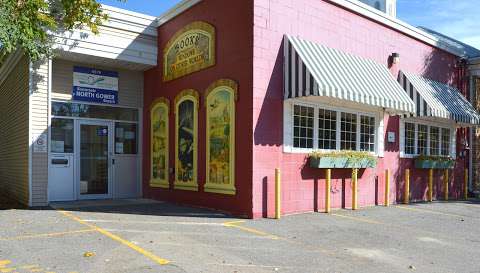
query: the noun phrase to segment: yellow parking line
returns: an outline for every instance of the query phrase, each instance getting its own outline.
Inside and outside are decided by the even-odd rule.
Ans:
[[[170,263],[168,260],[161,258],[150,252],[124,239],[119,236],[115,235],[110,232],[106,230],[84,221],[78,217],[68,212],[61,210],[58,211],[65,216],[91,228],[111,239],[120,243],[132,249],[146,257],[150,259],[158,264],[163,265]]]
[[[372,224],[381,225],[385,225],[385,223],[380,222],[373,220],[356,217],[339,214],[333,213],[330,215],[334,216],[351,220],[356,221]]]
[[[91,232],[96,231],[93,229],[84,229],[82,230],[78,230],[61,232],[53,233],[37,234],[21,236],[11,237],[4,238],[0,238],[0,241],[19,240],[36,238],[47,237],[53,237],[66,235],[73,234]]]
[[[268,237],[275,240],[279,239],[279,237],[275,235],[265,232],[251,228],[239,225],[240,224],[246,222],[242,220],[239,221],[235,221],[227,222],[223,223],[223,226],[227,227],[231,227],[239,229],[243,231],[244,231],[258,235]]]
[[[395,208],[407,210],[414,211],[423,212],[432,214],[436,214],[440,215],[449,216],[457,218],[463,218],[467,217],[467,216],[456,214],[447,213],[431,210],[427,209],[415,208],[403,206],[394,206]]]

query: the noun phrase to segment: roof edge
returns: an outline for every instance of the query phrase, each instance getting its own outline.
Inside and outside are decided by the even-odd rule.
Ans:
[[[437,48],[444,50],[450,53],[459,57],[463,57],[464,56],[463,52],[451,47],[445,42],[422,30],[407,23],[395,18],[390,16],[367,5],[359,1],[355,0],[326,0],[330,2],[338,5],[368,18],[374,21],[382,24],[392,28],[402,33],[412,37]]]
[[[158,24],[157,22],[157,27],[159,27],[171,20],[180,14],[184,12],[192,7],[202,1],[203,0],[183,0],[172,8],[157,18]]]

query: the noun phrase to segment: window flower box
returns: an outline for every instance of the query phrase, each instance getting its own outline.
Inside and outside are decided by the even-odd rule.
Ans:
[[[322,154],[322,153],[315,152],[309,155],[310,167],[314,168],[325,169],[351,169],[374,168],[377,162],[375,157],[368,153],[364,152],[348,151],[350,152],[335,152]]]
[[[455,160],[452,159],[447,157],[417,157],[419,158],[415,158],[415,168],[420,169],[453,169],[455,164]]]

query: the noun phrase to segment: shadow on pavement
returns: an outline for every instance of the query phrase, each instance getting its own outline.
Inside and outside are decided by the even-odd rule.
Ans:
[[[126,199],[124,200],[103,200],[64,202],[55,202],[50,204],[51,208],[71,211],[88,212],[127,214],[155,216],[195,217],[202,218],[233,218],[233,217],[222,212],[215,211],[210,209],[189,207],[170,203],[145,199]]]

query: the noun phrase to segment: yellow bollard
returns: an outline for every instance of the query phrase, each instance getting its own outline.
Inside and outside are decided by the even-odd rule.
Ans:
[[[464,178],[464,199],[467,200],[468,198],[468,177],[469,179],[468,174],[468,169],[465,169]]]
[[[405,182],[404,199],[404,204],[409,204],[410,196],[410,169],[406,169],[405,172]]]
[[[281,203],[281,191],[280,184],[281,176],[279,168],[275,169],[275,219],[280,219],[281,217],[281,206],[280,201]]]
[[[444,172],[444,197],[445,201],[448,201],[449,199],[449,174],[448,169],[445,169]]]
[[[427,197],[429,202],[432,202],[433,200],[433,169],[429,169],[428,182],[428,195]]]
[[[357,200],[358,188],[358,169],[353,169],[352,172],[352,210],[357,210],[358,208]]]
[[[385,206],[389,206],[390,204],[390,171],[388,168],[385,172],[385,189],[384,204]]]
[[[331,169],[326,169],[326,174],[325,193],[325,213],[330,213],[331,205]]]

